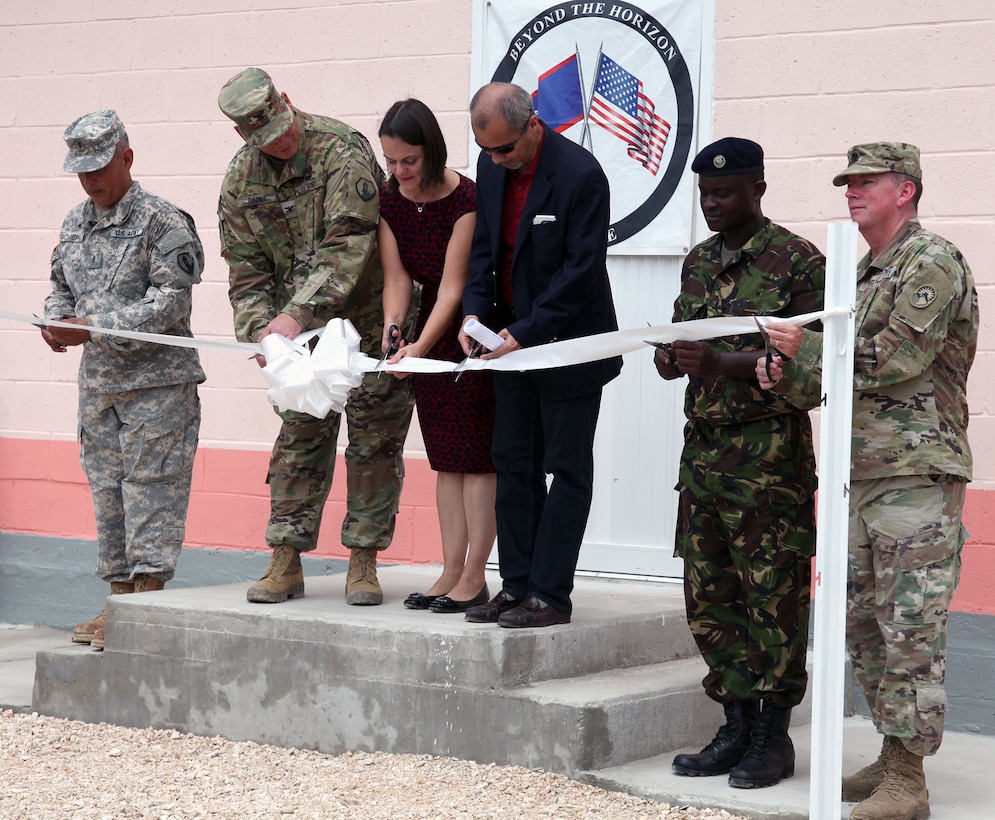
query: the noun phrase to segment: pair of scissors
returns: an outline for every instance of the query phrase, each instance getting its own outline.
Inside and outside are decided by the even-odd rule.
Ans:
[[[378,365],[378,379],[382,376],[383,370],[386,364],[387,360],[397,353],[399,347],[400,331],[397,325],[392,324],[388,329],[388,345],[383,357]]]
[[[465,367],[469,360],[478,356],[483,347],[481,343],[475,340],[474,341],[469,354],[462,362],[458,364],[454,371],[457,374],[453,382],[458,381]]]
[[[757,326],[764,343],[766,360],[765,361],[765,371],[769,382],[775,381],[772,377],[770,368],[774,355],[783,360],[788,358],[775,347],[772,343],[768,332],[762,323],[760,322],[758,317],[754,316],[754,320]]]

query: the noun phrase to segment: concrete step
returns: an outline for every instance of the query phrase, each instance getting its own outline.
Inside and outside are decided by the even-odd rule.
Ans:
[[[432,568],[381,568],[386,603],[378,607],[348,607],[344,602],[344,575],[306,579],[307,597],[277,605],[247,604],[244,584],[118,596],[108,599],[107,650],[71,647],[38,653],[33,706],[41,713],[86,721],[177,730],[337,753],[348,750],[422,753],[532,767],[567,773],[617,766],[685,745],[705,745],[721,722],[721,709],[705,697],[699,684],[705,673],[686,624],[682,592],[677,585],[578,579],[572,623],[533,631],[467,623],[461,616],[407,610],[400,604],[410,591],[426,588],[435,579]]]
[[[246,603],[246,585],[232,585],[109,598],[108,648],[114,651],[219,663],[251,656],[260,641],[295,642],[325,654],[328,669],[372,680],[415,680],[429,684],[504,688],[539,681],[698,656],[685,620],[682,593],[678,585],[579,580],[573,623],[552,629],[510,630],[466,622],[462,616],[407,610],[401,604],[409,592],[432,583],[433,573],[406,567],[391,567],[378,570],[386,595],[382,607],[352,607],[344,604],[344,574],[306,579],[306,597],[273,606]],[[500,588],[500,578],[492,577],[489,585],[494,593]]]
[[[811,759],[811,726],[793,724],[790,731],[796,753],[795,775],[773,787],[752,790],[730,788],[727,776],[689,778],[676,775],[670,770],[674,753],[697,750],[685,746],[659,756],[596,771],[577,773],[576,779],[611,790],[624,792],[679,806],[720,809],[757,820],[809,820],[809,790],[812,782]],[[930,795],[931,820],[989,820],[993,815],[989,787],[990,762],[995,754],[995,737],[970,733],[945,732],[943,744],[938,754],[924,763]],[[843,773],[851,773],[873,762],[881,747],[881,739],[872,722],[862,717],[848,717],[843,720]],[[839,814],[814,820],[847,820],[854,803],[841,803]]]

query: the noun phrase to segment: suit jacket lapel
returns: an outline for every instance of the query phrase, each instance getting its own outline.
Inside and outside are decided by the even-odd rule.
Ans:
[[[552,133],[549,129],[544,127],[544,136],[533,180],[521,217],[517,232],[515,248],[516,258],[525,239],[528,235],[533,220],[548,200],[552,189],[552,179],[554,166],[555,146],[552,139]]]

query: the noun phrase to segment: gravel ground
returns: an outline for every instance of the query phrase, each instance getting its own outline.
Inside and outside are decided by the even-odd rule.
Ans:
[[[354,753],[336,755],[194,736],[167,730],[138,730],[102,724],[96,725],[6,711],[0,717],[0,817],[10,820],[153,818],[157,820],[307,818],[475,820],[512,820],[523,817],[589,818],[655,818],[659,820],[705,818],[746,819],[721,811],[673,807],[585,785],[556,774],[421,755]]]

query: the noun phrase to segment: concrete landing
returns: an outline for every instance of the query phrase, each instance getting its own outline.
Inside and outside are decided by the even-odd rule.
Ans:
[[[31,710],[36,655],[39,651],[64,647],[70,643],[71,635],[69,631],[40,626],[0,623],[0,710],[11,709],[16,712],[27,712]]]

